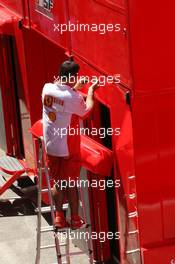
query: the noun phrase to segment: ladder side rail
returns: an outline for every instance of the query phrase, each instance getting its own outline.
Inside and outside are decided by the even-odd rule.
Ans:
[[[66,263],[69,264],[70,264],[70,237],[69,236],[70,234],[68,230],[66,233],[67,237],[66,238],[66,251],[65,249],[66,255]]]
[[[43,162],[44,164],[45,174],[48,190],[49,201],[51,209],[51,215],[54,235],[56,250],[56,252],[58,264],[62,264],[61,256],[61,252],[60,247],[58,235],[57,236],[55,225],[55,221],[54,206],[52,194],[50,179],[48,167],[46,163],[46,158],[44,154]],[[42,152],[45,153],[44,142],[42,137],[41,136],[42,148]]]
[[[42,147],[42,143],[40,139],[38,139],[39,145],[39,149],[38,166],[38,199],[37,203],[38,205],[37,222],[37,249],[36,247],[37,252],[36,257],[35,264],[39,264],[40,262],[40,257],[41,239],[41,215],[42,217],[41,210],[41,205],[42,201],[41,197],[42,181],[42,164],[43,156]]]
[[[88,226],[86,227],[88,230],[89,236],[87,240],[88,251],[89,259],[89,263],[91,264],[95,263],[93,261],[93,246],[91,238],[90,240],[91,232],[91,227],[88,223]],[[86,224],[87,222],[87,215],[85,207],[85,203],[83,193],[82,187],[80,187],[79,190],[80,195],[80,199],[82,203],[83,218],[85,222]]]

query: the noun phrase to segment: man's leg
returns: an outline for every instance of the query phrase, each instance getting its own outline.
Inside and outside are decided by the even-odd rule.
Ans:
[[[62,181],[57,179],[60,177],[61,180],[62,178],[62,170],[63,162],[62,158],[58,157],[55,157],[48,155],[48,165],[50,170],[50,174],[51,178],[57,181],[53,188],[52,189],[52,195],[56,209],[55,226],[59,228],[63,228],[68,226],[68,225],[65,218],[63,209],[63,205],[65,194],[66,186],[66,182],[64,181],[65,186],[63,186]]]
[[[64,199],[64,192],[62,187],[61,189],[60,183],[61,182],[57,181],[61,170],[62,168],[62,160],[58,157],[53,156],[49,155],[47,155],[47,162],[50,172],[50,177],[55,180],[56,183],[52,189],[52,194],[53,198],[56,208],[57,211],[62,211],[62,207]]]
[[[70,155],[68,159],[64,159],[64,174],[66,179],[68,179],[67,182],[67,191],[66,189],[67,196],[71,211],[71,228],[74,229],[80,228],[84,223],[84,222],[80,217],[78,214],[79,204],[78,187],[77,189],[78,180],[80,173],[80,159],[79,154],[75,155],[75,154],[71,156]],[[75,181],[73,185],[71,181]],[[72,175],[72,177],[69,176]]]
[[[76,229],[82,227],[84,223],[84,220],[80,217],[78,213],[79,205],[79,200],[78,191],[77,187],[67,187],[67,193],[68,201],[70,206],[71,212],[71,227],[72,229]]]
[[[64,189],[55,185],[52,190],[52,193],[54,201],[56,207],[56,211],[55,226],[58,228],[64,228],[69,226],[69,225],[66,221],[66,219],[64,215],[63,206],[64,201],[65,197],[66,190],[64,187]]]
[[[78,194],[78,190],[76,186],[74,187],[67,187],[67,196],[71,211],[71,215],[74,216],[74,215],[78,215],[78,206],[79,208],[78,200],[79,202]]]
[[[62,188],[55,185],[54,186],[52,189],[52,194],[54,201],[57,213],[58,212],[60,212],[64,210],[62,209],[65,196],[65,189]]]

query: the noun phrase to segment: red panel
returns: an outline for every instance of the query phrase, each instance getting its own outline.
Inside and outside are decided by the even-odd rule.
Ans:
[[[69,1],[70,19],[71,23],[78,24],[106,24],[121,24],[121,32],[109,32],[109,31],[104,34],[99,34],[104,32],[102,28],[100,32],[88,31],[78,31],[72,32],[71,36],[72,42],[72,48],[78,55],[83,57],[89,62],[105,72],[112,74],[120,73],[123,79],[130,80],[128,61],[128,40],[126,36],[123,31],[126,26],[126,16],[115,10],[113,10],[104,3],[110,2],[112,1],[106,1],[102,3],[101,1],[87,0],[83,1],[79,0]]]
[[[125,0],[95,0],[93,1],[99,2],[107,6],[109,6],[113,8],[118,7],[125,8]]]
[[[106,194],[105,190],[100,190],[99,186],[98,188],[91,188],[91,208],[91,215],[93,212],[93,223],[92,230],[96,232],[99,234],[102,232],[106,233],[110,230],[108,228],[108,224],[107,207]],[[97,240],[93,240],[94,246],[98,247],[97,248],[97,252],[94,253],[95,261],[103,262],[107,262],[111,258],[110,247],[110,241],[106,238],[104,242],[100,242],[98,238]],[[90,174],[92,176],[88,179],[98,181],[100,175],[96,175]]]
[[[113,164],[113,155],[112,151],[111,151],[87,136],[81,135],[81,149],[82,167],[83,167],[92,172],[96,174],[99,174],[105,176],[110,176]]]
[[[173,121],[175,112],[174,107],[175,80],[174,69],[175,52],[174,48],[175,44],[174,25],[174,16],[175,2],[172,0],[155,2],[150,0],[146,1],[133,0],[129,0],[129,10],[130,32],[131,47],[132,71],[134,79],[134,84],[133,88],[136,96],[134,99],[133,110],[133,120],[135,155],[136,165],[137,187],[139,211],[139,222],[141,242],[142,245],[156,243],[160,243],[165,244],[168,239],[175,239],[175,233],[173,220],[175,216],[174,210],[175,204],[175,196],[174,191],[175,185],[174,180],[175,140],[174,136],[175,130],[175,126]],[[171,263],[162,259],[159,260],[150,257],[149,263]],[[164,254],[160,250],[161,256]],[[159,254],[157,250],[157,259]]]
[[[10,0],[1,0],[0,3],[1,5],[6,6],[13,11],[21,15],[22,16],[23,16],[24,0],[12,0],[14,1]]]
[[[155,103],[155,99],[150,96],[145,96],[139,98],[135,100],[133,107],[134,117],[133,116],[134,136],[135,155],[136,163],[136,171],[137,191],[139,211],[139,221],[141,244],[144,245],[144,244],[157,242],[163,241],[163,225],[162,221],[161,200],[161,191],[158,158],[158,150],[159,148],[157,140],[158,131],[157,130],[157,112]]]
[[[126,255],[125,252],[135,249],[138,246],[139,236],[132,236],[132,244],[128,236],[128,232],[138,229],[138,222],[137,217],[129,218],[129,214],[137,210],[137,199],[129,199],[129,194],[137,194],[137,192],[135,184],[135,180],[130,180],[129,177],[131,176],[135,176],[134,159],[133,143],[132,122],[132,118],[130,108],[126,101],[126,90],[121,89],[121,87],[116,87],[114,86],[110,93],[111,108],[111,117],[112,127],[115,128],[119,127],[121,132],[120,136],[113,136],[113,146],[116,158],[115,177],[120,180],[120,188],[116,188],[116,195],[118,202],[118,207],[119,213],[118,217],[119,229],[121,237],[120,241],[121,253],[121,263],[134,263],[135,261],[139,263],[139,259],[134,259],[134,255]]]
[[[174,175],[175,145],[175,140],[174,136],[175,132],[175,125],[172,121],[174,117],[174,107],[175,93],[169,94],[162,94],[155,96],[157,97],[147,96],[141,97],[136,99],[134,105],[134,132],[135,152],[136,164],[137,188],[139,211],[139,222],[142,245],[160,242],[165,243],[166,239],[170,239],[175,238],[174,223],[175,213],[174,209],[175,203],[175,195],[174,191],[175,187]]]
[[[174,18],[175,0],[161,1],[158,2],[150,0],[145,1],[135,0],[129,0],[130,25],[131,53],[133,65],[132,64],[135,83],[134,89],[141,92],[147,92],[152,90],[156,91],[164,89],[167,90],[175,86],[175,76],[174,71],[175,51]]]
[[[174,223],[173,219],[175,219],[175,181],[174,177],[175,173],[174,172],[175,150],[175,123],[173,122],[175,113],[174,107],[175,97],[175,92],[168,94],[164,94],[157,96],[157,127],[158,135],[157,135],[159,147],[159,171],[157,175],[157,180],[161,185],[162,203],[164,231],[164,239],[170,239],[175,238],[175,232]]]
[[[5,34],[12,35],[14,30],[14,24],[17,23],[16,17],[14,20],[13,15],[9,10],[8,10],[4,7],[0,6],[0,34]]]
[[[44,7],[43,0],[39,1],[40,4],[37,4],[38,0],[30,0],[29,2],[30,10],[30,14],[33,28],[38,31],[45,35],[48,38],[54,41],[58,44],[65,48],[68,48],[68,33],[65,32],[65,33],[61,35],[54,25],[63,24],[67,23],[68,15],[68,11],[66,3],[67,2],[63,0],[57,1],[52,1],[53,3],[53,7],[49,9],[45,8]]]
[[[142,249],[143,260],[145,264],[166,264],[174,264],[175,262],[175,246],[164,246],[166,247],[161,247],[153,249]]]

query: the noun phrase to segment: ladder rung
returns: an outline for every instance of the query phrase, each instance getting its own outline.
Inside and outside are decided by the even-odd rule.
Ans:
[[[50,190],[46,189],[42,189],[41,192],[44,193],[48,192]]]
[[[1,202],[6,201],[10,200],[8,201],[13,200],[22,199],[22,197],[18,196],[14,197],[16,196],[12,197],[7,198],[9,197],[5,198],[7,199],[3,198],[5,199],[0,199],[0,201],[3,201]]]
[[[136,211],[134,212],[132,212],[128,214],[128,216],[129,218],[138,217],[138,212]]]
[[[129,199],[135,199],[136,197],[136,193],[133,193],[128,195]]]
[[[73,232],[78,230],[85,229],[86,227],[86,229],[90,227],[92,225],[88,224],[85,224],[80,227],[81,228],[75,229],[70,228],[72,227],[60,228],[56,228],[56,232],[61,232],[69,230],[69,229]]]
[[[52,226],[44,226],[42,227],[41,228],[41,233],[47,232],[54,231],[54,227]],[[56,229],[56,232],[60,232],[65,231],[70,229],[70,227],[65,227],[67,228]],[[92,225],[86,224],[85,224],[80,228],[78,229],[88,228]]]
[[[44,226],[46,227],[41,227],[41,232],[45,233],[44,232],[54,231],[54,227],[52,226]]]
[[[135,179],[135,175],[131,175],[133,176],[129,176],[128,179],[133,180],[131,179]]]
[[[129,230],[128,235],[137,234],[140,232],[137,230],[133,230],[135,231],[130,231]]]
[[[87,254],[87,251],[80,251],[78,252],[72,252],[68,254],[61,254],[61,257],[74,256],[82,255]]]
[[[57,246],[54,244],[51,245],[41,246],[40,249],[47,249],[54,248]],[[64,243],[60,243],[59,246],[65,246],[68,244]]]
[[[136,249],[126,251],[126,254],[131,254],[135,253],[140,252],[140,248],[136,248]]]
[[[75,231],[81,229],[85,229],[83,228],[88,229],[90,226],[91,228],[91,225],[87,223],[83,224],[80,228],[74,230],[73,228],[72,231]]]
[[[90,227],[92,225],[88,224],[85,224],[80,227],[81,228],[75,229],[71,229],[71,227],[61,228],[56,228],[56,232],[61,232],[66,231],[70,229],[72,230],[70,231],[75,231],[83,229],[87,228],[86,229]]]
[[[60,262],[63,264],[68,264],[68,262],[64,261]],[[51,263],[54,264],[59,264],[57,263]]]
[[[41,208],[41,213],[46,213],[51,212],[51,206],[46,206]],[[68,208],[68,203],[67,203],[63,205],[63,210],[67,210]],[[39,211],[37,207],[35,210],[35,212],[38,212]],[[54,209],[55,211],[55,207],[54,205]]]
[[[56,247],[54,243],[53,245],[41,246],[40,249],[46,249],[55,248]]]
[[[54,227],[52,226],[47,226],[45,227],[41,227],[41,233],[47,232],[54,231]],[[66,231],[70,229],[70,227],[65,227],[67,228],[61,228],[59,229],[55,228],[55,231],[56,233]]]

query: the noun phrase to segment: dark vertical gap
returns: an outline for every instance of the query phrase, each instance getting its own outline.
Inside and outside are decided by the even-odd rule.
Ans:
[[[107,131],[108,128],[111,128],[110,112],[109,108],[108,108],[104,105],[100,103],[100,111],[101,115],[99,116],[103,117],[101,119],[101,127],[106,129],[105,130]],[[103,139],[103,145],[110,149],[112,149],[112,136],[108,136],[106,132],[106,136]]]
[[[16,112],[16,117],[15,117],[17,121],[17,136],[19,136],[19,138],[17,139],[19,143],[18,146],[18,150],[20,154],[20,158],[24,158],[24,148],[22,134],[21,116],[19,102],[18,86],[17,77],[17,71],[15,62],[17,59],[17,57],[15,51],[15,47],[14,38],[12,37],[11,36],[9,40],[11,53],[11,56],[12,74],[13,76],[15,100]]]
[[[116,205],[116,200],[115,191],[116,191],[115,187],[111,188],[110,188],[106,186],[106,194],[107,202],[108,214],[109,230],[111,233],[112,231],[114,235],[118,230],[117,216],[116,214],[117,210]],[[101,127],[104,128],[105,128],[106,132],[108,128],[111,128],[111,122],[110,113],[110,109],[104,105],[105,104],[100,103],[100,109],[101,123]],[[117,258],[119,261],[120,257],[120,249],[119,240],[113,239],[114,240],[110,240],[111,254]],[[102,140],[103,145],[108,148],[112,150],[112,136],[107,135],[107,132],[106,134],[106,138],[105,136]],[[114,171],[112,170],[110,177],[106,178],[114,181]]]

